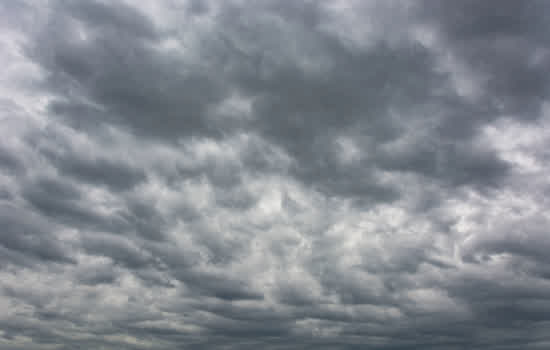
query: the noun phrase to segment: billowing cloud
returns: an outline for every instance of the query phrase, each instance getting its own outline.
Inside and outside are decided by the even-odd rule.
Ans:
[[[543,1],[314,1],[52,1],[6,2],[0,6],[1,90],[0,171],[0,349],[258,349],[542,349],[549,346],[550,279],[549,182],[550,78],[546,72],[550,62],[548,4]]]

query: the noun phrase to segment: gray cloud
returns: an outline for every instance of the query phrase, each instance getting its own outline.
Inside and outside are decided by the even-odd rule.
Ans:
[[[490,1],[481,3],[473,1],[465,1],[450,5],[437,1],[426,6],[423,11],[441,30],[441,35],[448,46],[478,77],[484,90],[483,96],[485,104],[496,114],[513,114],[516,118],[528,119],[537,117],[549,91],[549,82],[544,72],[549,60],[546,34],[550,28],[545,14],[548,10],[548,4],[542,1],[532,1],[524,3],[509,1],[504,2]]]
[[[548,4],[542,1],[424,1],[407,4],[391,1],[280,2],[276,1],[192,1],[178,2],[47,1],[0,5],[0,61],[5,69],[0,81],[0,116],[5,127],[0,130],[0,349],[176,349],[319,349],[540,349],[548,347],[549,275],[548,203],[549,89]]]
[[[3,228],[1,232],[1,245],[4,252],[2,260],[4,264],[9,264],[13,263],[25,265],[38,261],[48,261],[64,263],[72,262],[70,255],[70,245],[65,247],[62,241],[53,232],[54,226],[33,213],[15,208],[4,204],[2,207],[1,220]]]

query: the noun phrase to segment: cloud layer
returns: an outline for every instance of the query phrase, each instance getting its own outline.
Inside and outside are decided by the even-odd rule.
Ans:
[[[549,200],[550,88],[549,4],[545,1],[288,1],[51,1],[7,2],[1,4],[0,144],[0,349],[386,349],[542,349],[550,346],[550,204]]]

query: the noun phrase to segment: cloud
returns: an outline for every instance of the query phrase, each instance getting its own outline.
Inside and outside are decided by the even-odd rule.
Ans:
[[[172,2],[42,1],[0,5],[0,61],[2,65],[0,113],[4,127],[0,133],[0,349],[90,348],[121,349],[257,349],[355,349],[539,349],[548,344],[549,277],[548,242],[548,155],[550,118],[546,3],[542,1],[423,1],[407,4],[391,1],[276,2],[278,1]]]
[[[1,245],[5,255],[4,265],[13,263],[24,266],[37,260],[42,261],[63,262],[68,263],[72,262],[69,251],[70,245],[65,247],[62,241],[54,234],[52,225],[33,213],[31,213],[3,204],[1,216],[3,225],[1,240],[2,239]]]

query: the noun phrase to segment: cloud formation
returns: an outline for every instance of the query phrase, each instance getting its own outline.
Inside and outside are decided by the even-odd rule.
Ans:
[[[543,349],[550,346],[550,263],[549,170],[550,87],[549,4],[544,1],[316,1],[72,1],[52,0],[1,3],[0,46],[1,77],[0,128],[0,349],[343,349]]]

